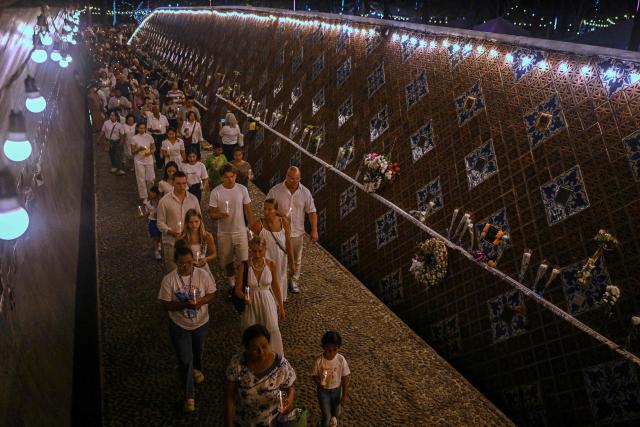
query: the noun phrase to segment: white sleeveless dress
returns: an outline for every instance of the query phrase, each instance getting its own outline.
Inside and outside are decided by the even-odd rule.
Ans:
[[[278,354],[283,355],[283,347],[281,334],[279,330],[277,305],[271,289],[272,276],[271,271],[266,264],[260,279],[259,284],[253,269],[249,264],[248,273],[248,285],[250,289],[251,305],[246,305],[241,317],[241,330],[243,333],[246,328],[255,324],[260,324],[266,327],[271,336],[270,343],[271,350]]]
[[[197,252],[202,250],[202,248],[201,244],[191,244],[190,247],[193,254],[194,260],[195,260]],[[208,272],[211,277],[213,278],[213,276],[209,266],[207,262],[203,267],[196,267],[202,269]],[[202,254],[201,256],[203,259],[206,255],[207,254]]]
[[[267,248],[266,251],[265,258],[272,260],[276,265],[276,269],[278,276],[280,291],[283,301],[287,302],[287,290],[288,258],[287,253],[280,248],[278,244],[284,249],[286,250],[286,236],[284,226],[281,220],[281,230],[273,233],[266,229],[263,224],[259,235],[265,239]]]

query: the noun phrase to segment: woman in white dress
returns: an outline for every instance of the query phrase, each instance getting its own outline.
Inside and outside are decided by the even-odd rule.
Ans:
[[[291,241],[290,223],[287,219],[278,215],[278,205],[276,200],[271,198],[264,201],[263,210],[264,218],[257,221],[251,226],[251,230],[256,234],[264,238],[266,242],[266,258],[275,262],[278,273],[280,288],[280,293],[285,303],[287,300],[287,288],[288,266],[292,266],[293,274],[295,274],[295,263],[293,259],[293,253]]]
[[[200,144],[203,139],[201,124],[197,120],[196,113],[190,110],[187,114],[187,120],[184,121],[180,129],[180,134],[184,142],[185,148],[195,150],[198,160],[201,158],[201,151]]]
[[[167,131],[167,138],[162,143],[161,150],[161,154],[164,159],[165,166],[168,162],[172,161],[179,165],[183,163],[186,158],[185,155],[185,149],[183,141],[177,137],[176,129],[170,128]]]
[[[216,259],[217,255],[216,245],[212,234],[206,231],[201,214],[194,209],[190,209],[185,213],[184,224],[185,224],[183,233],[180,238],[184,242],[186,246],[190,247],[194,257],[194,265],[206,271],[213,277],[210,269],[208,263]]]
[[[274,262],[265,258],[266,248],[266,240],[260,236],[254,236],[249,245],[250,252],[249,261],[241,263],[237,269],[235,289],[236,296],[244,299],[246,304],[241,316],[241,331],[252,325],[259,324],[265,326],[271,335],[271,349],[278,354],[283,355],[283,348],[282,339],[277,320],[284,320],[285,312],[281,296],[277,269]],[[250,291],[245,294],[243,279],[246,265],[247,267],[247,285]]]
[[[123,125],[125,138],[124,154],[126,163],[129,164],[132,160],[131,145],[132,141],[131,138],[135,135],[136,129],[136,125],[135,116],[132,114],[128,114],[125,120],[125,124]]]

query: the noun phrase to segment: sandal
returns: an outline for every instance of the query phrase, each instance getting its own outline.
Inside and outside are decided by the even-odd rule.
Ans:
[[[183,409],[184,409],[184,412],[194,412],[195,410],[195,400],[193,399],[186,399]]]
[[[204,374],[200,371],[196,369],[193,369],[194,381],[197,384],[199,384],[203,382],[205,378]]]

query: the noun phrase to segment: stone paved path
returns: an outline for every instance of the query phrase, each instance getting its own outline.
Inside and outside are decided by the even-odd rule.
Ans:
[[[223,426],[223,374],[230,357],[240,349],[239,317],[220,291],[210,306],[211,323],[205,351],[205,382],[197,387],[196,396],[197,411],[192,415],[181,414],[181,397],[176,383],[174,354],[169,343],[167,318],[156,299],[163,272],[160,264],[152,259],[152,252],[146,232],[146,220],[136,216],[137,196],[133,172],[122,178],[109,173],[108,155],[100,148],[96,148],[96,226],[98,250],[98,278],[100,290],[101,341],[104,425],[109,426]],[[513,425],[508,419],[442,359],[321,247],[306,242],[301,294],[291,296],[286,306],[287,318],[281,324],[286,356],[296,370],[300,402],[310,409],[312,425],[317,425],[318,412],[315,388],[308,374],[313,358],[321,352],[320,337],[328,329],[340,330],[344,343],[342,351],[351,366],[351,396],[343,416],[343,426],[404,426]],[[264,195],[252,185],[251,193],[255,208],[259,213]],[[223,284],[218,266],[212,266],[217,283]]]

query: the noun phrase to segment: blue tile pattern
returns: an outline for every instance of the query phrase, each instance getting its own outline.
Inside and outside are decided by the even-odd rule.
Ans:
[[[294,105],[300,98],[302,95],[302,85],[303,85],[302,81],[300,81],[292,88],[291,95],[291,102],[290,107]]]
[[[427,82],[426,71],[423,70],[420,74],[405,87],[405,93],[407,109],[409,109],[414,105],[419,102],[422,98],[428,94],[428,86]]]
[[[529,426],[547,426],[546,413],[539,382],[533,383],[520,385],[502,390],[502,401],[507,411],[507,415],[513,420],[516,425]]]
[[[389,128],[389,110],[386,104],[375,116],[370,119],[370,139],[372,143]]]
[[[352,69],[351,62],[351,56],[345,60],[345,61],[341,63],[336,72],[336,78],[337,86],[340,86],[350,77]]]
[[[321,42],[324,39],[325,35],[323,28],[321,26],[317,26],[319,27],[313,32],[312,37],[312,43],[314,46]]]
[[[518,82],[523,78],[541,62],[546,59],[544,51],[532,50],[533,49],[520,48],[511,53],[513,57],[513,61],[511,65],[515,81]]]
[[[311,79],[312,81],[316,79],[324,68],[324,54],[322,54],[313,62],[311,72]]]
[[[465,157],[465,164],[468,181],[469,189],[472,189],[486,180],[498,172],[498,167],[493,146],[492,140],[489,140],[481,147],[473,151]]]
[[[342,171],[350,164],[354,157],[355,153],[354,139],[352,136],[344,145],[339,148],[335,164],[336,168]]]
[[[384,63],[380,62],[376,67],[371,74],[370,73],[367,79],[368,87],[368,97],[370,98],[384,85],[385,81]]]
[[[317,227],[319,236],[322,236],[326,234],[327,226],[327,208],[323,208],[318,212],[317,217]]]
[[[455,103],[459,126],[461,127],[486,108],[479,80],[462,95],[455,99]]]
[[[488,300],[488,305],[494,344],[527,332],[525,328],[526,324],[526,317],[524,312],[518,313],[515,312],[515,307],[523,305],[523,296],[516,290],[499,295],[498,297]]]
[[[382,42],[382,38],[379,32],[378,31],[368,32],[365,42],[366,42],[366,54],[367,56],[373,52],[381,43]]]
[[[424,125],[413,134],[411,135],[410,140],[413,161],[415,162],[421,158],[435,147],[434,143],[432,122],[431,120],[426,124]]]
[[[343,30],[337,35],[336,42],[336,52],[338,52],[348,43],[350,36],[349,32],[347,30]]]
[[[340,199],[339,203],[340,207],[340,218],[342,219],[350,213],[357,208],[357,191],[355,186],[351,185],[345,190],[340,194]]]
[[[292,73],[294,73],[299,70],[299,69],[303,62],[303,50],[301,47],[300,50],[293,56],[292,61]]]
[[[254,174],[256,178],[260,177],[262,176],[263,168],[263,159],[261,156],[255,163],[253,169]]]
[[[289,162],[289,166],[294,166],[300,168],[301,166],[301,151],[300,151],[296,149],[291,157]]]
[[[567,312],[573,315],[575,315],[597,308],[601,303],[606,287],[612,283],[606,267],[603,257],[600,257],[596,262],[595,267],[591,273],[590,279],[586,286],[583,286],[577,282],[578,275],[587,260],[583,260],[563,268],[560,275],[563,287],[563,291],[567,302]]]
[[[449,61],[450,70],[454,70],[457,66],[473,53],[473,48],[469,40],[461,40],[454,43],[450,43],[447,48],[446,47]]]
[[[326,184],[326,169],[322,166],[317,169],[312,176],[312,193],[317,194],[320,190],[324,188]]]
[[[431,344],[437,349],[438,353],[446,357],[455,355],[460,353],[462,349],[458,315],[455,315],[434,323],[430,325],[431,339],[430,345]]]
[[[481,236],[482,231],[486,224],[494,225],[498,227],[508,235],[510,236],[510,229],[507,218],[506,209],[502,207],[501,209],[480,221],[475,224],[475,236],[476,234],[479,248],[478,249],[485,253],[488,259],[495,260],[501,251],[512,245],[511,239],[505,241],[506,245],[497,247],[493,245],[492,241],[487,240]]]
[[[290,128],[289,139],[293,139],[299,134],[302,129],[302,117],[300,112],[291,123]]]
[[[269,188],[271,188],[277,184],[281,182],[280,172],[278,171],[270,178],[269,183]]]
[[[579,165],[577,165],[566,172],[554,178],[540,187],[544,206],[546,210],[548,224],[551,226],[556,224],[571,216],[576,214],[590,206],[586,189],[582,177]]]
[[[353,266],[359,262],[358,237],[357,233],[341,244],[341,261],[344,266],[348,268]]]
[[[395,211],[390,209],[384,214],[375,220],[376,230],[376,238],[377,248],[379,249],[394,240],[399,236],[397,225],[397,220]]]
[[[403,40],[401,40],[400,47],[401,47],[402,61],[404,63],[414,54],[417,49],[418,44],[417,39],[413,38],[406,38]]]
[[[597,64],[601,81],[608,95],[611,96],[617,92],[633,84],[631,75],[635,73],[640,73],[640,65],[612,58],[607,58]]]
[[[640,131],[637,131],[632,134],[628,136],[623,139],[623,143],[627,152],[629,159],[629,163],[636,181],[640,181]]]
[[[279,94],[283,87],[283,75],[280,75],[274,84],[273,91],[273,96],[274,98]]]
[[[525,125],[529,139],[531,149],[535,148],[566,128],[566,124],[558,95],[554,94],[550,98],[539,105],[530,113],[524,116]]]
[[[315,94],[312,100],[312,115],[315,115],[325,104],[325,91],[323,86],[316,94]]]
[[[380,298],[386,305],[391,306],[395,305],[402,301],[403,297],[402,278],[401,269],[396,269],[396,270],[385,276],[380,279]]]
[[[270,150],[271,160],[275,160],[279,155],[281,151],[281,142],[280,138],[277,138],[271,145]]]
[[[338,110],[338,127],[340,127],[346,123],[353,115],[353,105],[352,96],[349,96],[340,106]]]
[[[316,129],[312,137],[309,138],[306,148],[309,152],[315,155],[325,142],[325,126],[323,122],[319,129]]]
[[[439,176],[421,188],[417,192],[418,209],[421,211],[428,211],[428,202],[432,202],[436,205],[432,208],[431,213],[435,212],[443,207],[443,201],[442,190],[440,181]]]
[[[640,385],[638,379],[637,367],[625,360],[616,360],[582,369],[587,392],[594,417],[597,421],[596,425],[611,425],[622,422],[640,419]]]

